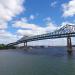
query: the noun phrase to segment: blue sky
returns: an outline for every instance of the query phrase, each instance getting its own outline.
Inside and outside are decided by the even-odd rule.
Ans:
[[[0,41],[1,41],[0,43],[8,43],[13,42],[19,39],[23,36],[25,36],[23,35],[32,36],[42,34],[49,32],[51,32],[58,28],[59,27],[60,27],[67,24],[75,24],[75,19],[74,21],[75,15],[75,0],[0,0],[0,13],[1,11],[0,16]],[[61,41],[57,41],[60,39],[56,39],[57,40],[47,40],[39,41],[41,43],[38,44],[43,45],[43,42],[46,42],[45,46],[46,44],[47,46],[49,42],[58,42],[55,44],[56,43],[49,44],[52,45],[64,45],[64,44],[66,45],[65,39],[61,39],[59,40]],[[73,37],[72,42],[74,39]],[[35,43],[38,43],[38,41],[37,42]],[[64,43],[61,43],[62,42]]]

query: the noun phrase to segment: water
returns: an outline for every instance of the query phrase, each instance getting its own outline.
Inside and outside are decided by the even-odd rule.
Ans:
[[[67,49],[64,47],[58,47],[54,48],[55,47],[51,48],[40,48],[32,49],[27,51],[21,50],[1,50],[0,53],[0,75],[75,75],[75,52],[74,50],[75,48],[73,48],[73,53],[71,55],[67,54]]]

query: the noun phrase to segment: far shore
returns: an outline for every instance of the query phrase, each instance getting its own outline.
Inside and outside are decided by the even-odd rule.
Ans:
[[[40,48],[50,48],[55,47],[53,48],[57,47],[55,48],[60,47],[66,47],[67,49],[67,46],[42,46],[44,45],[38,46],[26,46],[28,47],[24,46],[15,46],[7,47],[4,45],[2,46],[1,46],[0,50],[9,50],[14,49],[12,50],[19,49],[28,49],[37,48],[35,49]],[[75,45],[72,45],[72,47],[75,47]]]

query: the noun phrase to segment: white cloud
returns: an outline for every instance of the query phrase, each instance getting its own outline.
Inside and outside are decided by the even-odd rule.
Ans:
[[[35,41],[29,42],[28,45],[30,45],[34,46],[38,45],[41,46],[39,45],[50,46],[62,46],[63,44],[63,46],[67,45],[67,41],[66,38],[60,38],[58,39],[48,39]]]
[[[14,25],[13,23],[13,27],[20,28],[24,28],[29,29],[36,30],[38,26],[34,24],[30,24],[25,22],[21,20],[22,21],[16,21]]]
[[[64,17],[73,16],[75,15],[75,0],[71,0],[67,3],[62,4],[63,11],[63,15]]]
[[[64,21],[66,22],[62,22],[61,27],[68,24],[71,25],[75,25],[75,23],[70,23],[72,22]]]
[[[20,35],[24,36],[25,34],[27,36],[34,35],[33,31],[31,30],[25,30],[19,29],[18,31],[17,29],[17,34]]]
[[[13,27],[20,28],[20,29],[16,32],[21,34],[23,35],[27,34],[25,35],[36,35],[43,34],[49,32],[50,32],[56,29],[57,27],[52,23],[51,22],[47,23],[46,27],[42,27],[38,25],[34,24],[30,24],[21,20],[22,21],[16,21],[13,25]],[[22,28],[23,28],[23,29],[22,30]]]
[[[0,29],[3,28],[1,29],[6,28],[7,28],[8,21],[12,20],[12,18],[19,14],[26,9],[24,7],[23,9],[23,4],[24,0],[0,0]]]
[[[5,44],[9,43],[14,42],[21,38],[21,36],[18,36],[13,34],[9,32],[4,30],[0,30],[0,43],[4,43]]]
[[[35,17],[34,15],[30,15],[30,18],[28,19],[32,20],[36,18]]]
[[[51,18],[49,17],[45,18],[42,20],[45,21],[50,22],[51,20]]]
[[[57,3],[55,0],[54,2],[52,2],[50,6],[53,7],[55,7]]]
[[[28,19],[25,17],[20,19],[22,20],[20,21],[24,22],[28,22]]]
[[[46,33],[47,32],[43,29],[31,30],[27,30],[19,29],[18,31],[17,29],[17,34],[22,36],[26,35],[27,36],[31,36],[38,35]]]
[[[3,24],[1,21],[0,26],[0,30],[3,30],[8,28],[7,23],[3,22]]]
[[[11,18],[20,13],[24,10],[23,6],[22,3],[23,5],[23,0],[0,0],[0,15],[1,19],[2,19],[6,21],[11,20]]]
[[[50,23],[47,23],[47,27],[45,27],[45,28],[47,32],[51,32],[57,29],[58,27],[54,24],[52,22],[48,22]]]

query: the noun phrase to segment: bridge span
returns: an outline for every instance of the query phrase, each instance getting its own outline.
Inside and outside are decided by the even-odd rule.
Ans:
[[[15,42],[11,43],[8,44],[8,46],[12,45],[16,45],[22,43],[24,43],[24,46],[27,46],[27,42],[35,41],[39,40],[50,39],[63,38],[67,38],[67,47],[70,49],[67,51],[71,51],[72,45],[71,41],[71,37],[75,37],[75,25],[70,25],[68,24],[58,29],[53,32],[48,33],[39,35],[32,36],[28,37],[29,36],[24,36],[20,39]]]

